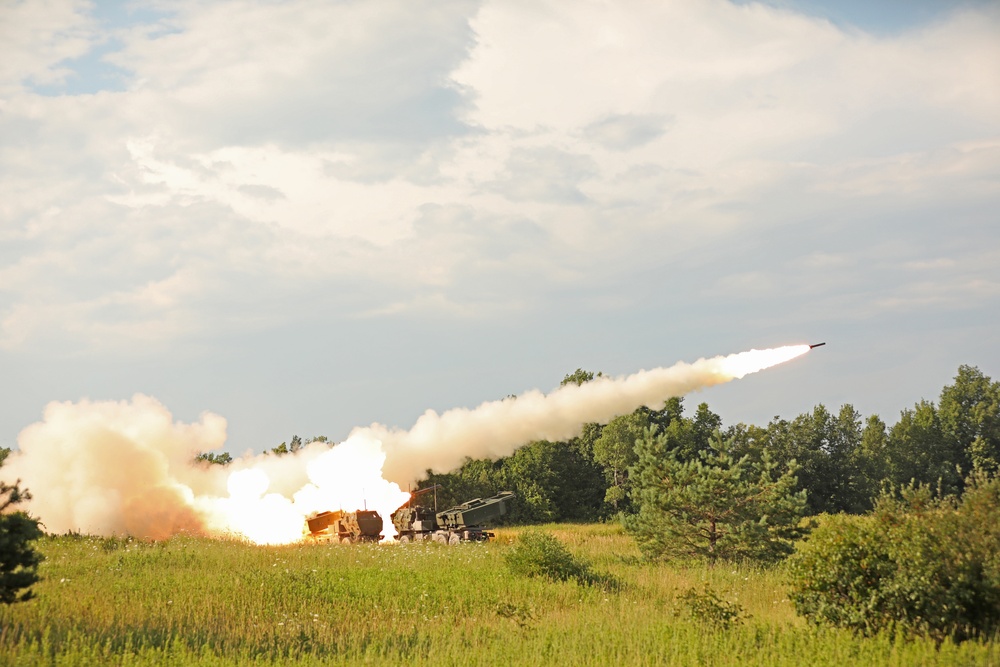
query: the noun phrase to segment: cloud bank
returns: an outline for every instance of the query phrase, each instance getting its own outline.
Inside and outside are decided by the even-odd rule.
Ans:
[[[613,6],[605,3],[337,3],[175,3],[153,21],[114,29],[113,48],[100,58],[127,75],[126,89],[82,95],[39,94],[38,87],[74,78],[73,60],[112,38],[83,3],[57,2],[7,4],[2,22],[16,39],[4,42],[0,234],[5,249],[0,267],[0,345],[11,351],[44,339],[67,339],[83,349],[147,344],[262,324],[242,303],[262,298],[265,309],[295,318],[280,305],[295,291],[312,288],[343,293],[330,304],[347,317],[417,308],[475,317],[493,309],[533,307],[568,283],[580,291],[622,271],[654,267],[727,236],[739,237],[821,216],[835,203],[842,216],[825,222],[844,234],[858,233],[856,214],[877,209],[941,209],[962,198],[966,236],[939,253],[953,264],[933,270],[936,289],[959,301],[996,295],[997,282],[974,278],[996,255],[980,206],[996,200],[1000,157],[1000,17],[993,7],[964,12],[898,36],[879,37],[766,5],[703,1]],[[854,255],[854,266],[810,266],[801,253],[767,269],[771,280],[807,275],[820,298],[876,255],[900,273],[864,301],[920,308],[906,266],[924,259],[935,232],[916,215],[872,236],[870,257]],[[885,246],[901,233],[911,245],[887,254]],[[509,274],[529,277],[533,294],[518,282],[502,286]],[[229,303],[225,317],[205,317]],[[719,281],[742,281],[738,272]]]

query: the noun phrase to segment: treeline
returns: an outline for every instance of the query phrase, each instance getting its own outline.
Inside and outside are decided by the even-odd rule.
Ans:
[[[509,456],[495,460],[469,459],[457,470],[447,473],[427,473],[419,487],[441,484],[437,500],[440,508],[507,490],[517,493],[518,503],[506,520],[511,523],[593,521],[635,511],[631,477],[638,461],[636,442],[647,442],[650,431],[656,432],[677,461],[694,461],[723,438],[731,455],[758,463],[766,456],[783,469],[795,460],[798,490],[806,490],[808,514],[869,512],[881,489],[915,482],[932,485],[940,494],[960,494],[970,472],[994,476],[1000,468],[1000,382],[994,382],[975,367],[962,365],[952,383],[943,388],[937,403],[922,400],[904,411],[890,428],[877,414],[865,417],[847,403],[834,414],[822,405],[789,421],[776,416],[767,426],[739,424],[723,428],[722,419],[704,403],[688,414],[681,398],[669,399],[659,411],[642,408],[604,424],[586,424],[580,436],[564,442],[537,441],[526,444]],[[589,382],[595,374],[580,370],[564,378],[563,384]],[[434,502],[425,496],[421,502]]]

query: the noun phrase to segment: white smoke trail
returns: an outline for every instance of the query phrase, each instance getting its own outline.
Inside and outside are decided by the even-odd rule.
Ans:
[[[642,406],[658,409],[667,399],[733,380],[808,353],[809,345],[796,345],[764,350],[756,350],[644,371],[622,378],[599,377],[582,385],[568,384],[547,395],[534,389],[515,398],[484,403],[474,409],[455,409],[439,414],[428,409],[409,431],[391,429],[379,424],[354,431],[353,435],[366,435],[381,441],[387,453],[385,478],[402,483],[417,479],[428,469],[443,473],[457,467],[467,458],[493,458],[508,455],[521,445],[532,440],[563,440],[576,436],[586,422],[605,423],[616,416],[629,413]]]
[[[125,534],[158,540],[180,532],[241,536],[258,543],[288,543],[302,539],[305,517],[323,510],[375,508],[385,519],[409,497],[399,486],[418,479],[427,468],[443,472],[459,466],[465,458],[505,456],[524,443],[538,439],[561,440],[575,436],[585,422],[604,422],[644,405],[659,408],[666,399],[737,378],[804,354],[810,347],[803,345],[747,352],[645,371],[620,379],[599,378],[580,386],[568,385],[546,395],[534,390],[514,399],[484,403],[477,408],[425,413],[408,432],[377,425],[355,430],[345,442],[333,447],[316,442],[289,456],[245,455],[227,467],[193,464],[196,454],[223,448],[227,421],[207,412],[194,424],[178,423],[160,402],[139,394],[130,401],[50,403],[41,421],[26,428],[18,436],[18,448],[0,468],[0,478],[8,484],[19,478],[34,496],[27,508],[54,534],[73,530],[102,535]]]

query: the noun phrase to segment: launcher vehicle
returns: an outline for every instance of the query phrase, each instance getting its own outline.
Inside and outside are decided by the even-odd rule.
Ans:
[[[495,496],[485,499],[477,498],[444,511],[436,513],[426,508],[405,506],[397,510],[392,516],[393,523],[398,532],[400,543],[404,544],[416,541],[432,540],[440,543],[453,545],[465,541],[487,541],[494,537],[494,533],[486,531],[485,526],[507,513],[507,504],[515,495],[510,492],[503,492]]]
[[[321,513],[307,520],[308,527],[311,535],[314,539],[344,544],[350,544],[360,542],[377,542],[382,539],[383,520],[378,512],[369,510],[361,510],[352,512],[336,511],[329,511]]]

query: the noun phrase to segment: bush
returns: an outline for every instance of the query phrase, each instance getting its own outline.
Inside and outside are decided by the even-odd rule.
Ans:
[[[589,563],[575,556],[557,539],[552,535],[538,531],[528,531],[521,534],[516,542],[504,555],[505,562],[513,573],[525,576],[536,576],[545,577],[555,581],[566,581],[571,579],[584,584],[598,583],[602,578],[592,572]]]
[[[743,607],[737,603],[724,600],[713,591],[706,581],[702,593],[692,587],[682,594],[678,598],[693,619],[706,623],[721,629],[725,629],[742,622],[744,614]]]
[[[1000,479],[971,478],[961,503],[952,498],[935,499],[927,487],[908,487],[897,498],[883,494],[872,514],[862,517],[840,516],[829,517],[798,550],[790,562],[792,600],[798,612],[813,622],[829,624],[871,634],[887,629],[957,641],[977,637],[990,637],[1000,629],[1000,528],[995,524],[1000,512]]]

